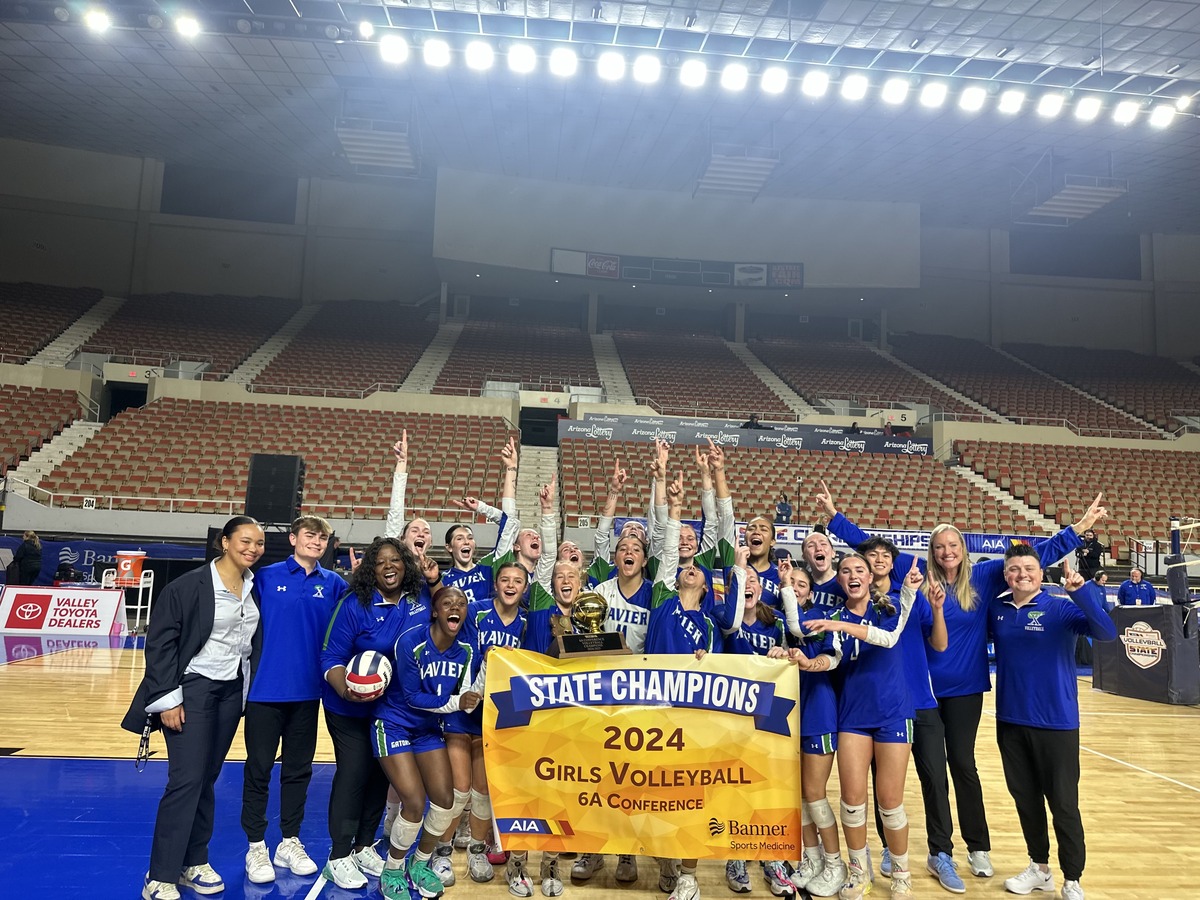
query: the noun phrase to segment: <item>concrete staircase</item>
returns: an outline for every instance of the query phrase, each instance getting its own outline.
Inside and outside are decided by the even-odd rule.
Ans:
[[[1130,431],[1134,430],[1133,425],[1139,425],[1149,429],[1162,437],[1173,438],[1174,435],[1148,421],[1142,419],[1080,388],[1051,374],[1000,348],[992,348],[997,352],[1015,363],[1048,379],[1131,420]]]
[[[950,467],[953,472],[1010,508],[1034,525],[1040,526],[1052,535],[1060,529],[1058,523],[1042,515],[1040,511],[1027,505],[1008,491],[989,481],[966,466],[956,465]]]
[[[541,513],[538,495],[541,486],[548,483],[558,470],[559,464],[559,450],[554,447],[540,447],[521,445],[520,452],[518,480],[516,499],[519,516],[523,527],[537,528],[540,522]]]
[[[319,304],[307,304],[302,306],[290,319],[228,375],[227,381],[247,384],[252,382],[286,347],[319,310]]]
[[[607,332],[594,334],[590,336],[598,374],[605,388],[606,402],[633,405],[636,400],[611,334]]]
[[[811,406],[750,351],[746,344],[725,341],[726,346],[763,382],[794,412],[803,418],[818,415],[818,411]]]
[[[951,395],[960,402],[970,407],[995,422],[1009,424],[1014,424],[1009,420],[983,405],[923,372],[917,369],[900,359],[876,346],[867,344],[871,350],[893,364],[906,371],[928,384]]]
[[[29,457],[8,473],[11,478],[24,484],[15,484],[12,489],[23,496],[28,496],[27,484],[35,487],[66,459],[90,440],[102,428],[102,423],[77,420],[34,452]]]
[[[440,325],[433,339],[417,361],[400,387],[399,391],[415,393],[431,393],[436,382],[463,330],[463,324],[459,322],[447,322]]]
[[[80,349],[112,316],[126,301],[122,298],[105,296],[90,308],[74,322],[30,359],[29,364],[47,367],[65,367]]]

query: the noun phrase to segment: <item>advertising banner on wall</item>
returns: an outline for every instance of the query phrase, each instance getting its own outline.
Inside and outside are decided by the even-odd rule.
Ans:
[[[136,544],[132,542],[120,543],[83,540],[64,542],[42,540],[42,568],[36,583],[40,585],[51,585],[59,566],[65,563],[83,575],[85,582],[99,582],[95,565],[106,563],[116,563],[117,551],[136,550],[144,551],[149,559],[203,559],[205,555],[204,547],[162,543]],[[0,537],[0,559],[6,563],[21,543],[21,537]]]
[[[0,589],[0,631],[57,635],[117,635],[127,630],[124,589],[106,589],[91,587],[45,587],[6,585]]]

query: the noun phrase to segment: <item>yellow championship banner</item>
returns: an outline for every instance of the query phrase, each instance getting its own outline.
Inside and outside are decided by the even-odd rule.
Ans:
[[[798,859],[801,851],[798,676],[793,665],[759,656],[709,654],[700,660],[684,655],[590,657],[560,661],[528,651],[496,649],[488,654],[484,722],[485,759],[493,812],[503,849],[650,855],[675,858]]]

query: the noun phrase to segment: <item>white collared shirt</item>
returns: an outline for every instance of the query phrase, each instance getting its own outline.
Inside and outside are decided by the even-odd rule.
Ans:
[[[215,609],[213,627],[209,638],[185,669],[185,674],[199,674],[216,681],[232,681],[246,668],[251,654],[251,642],[261,616],[256,605],[251,599],[254,574],[247,569],[244,573],[240,597],[227,590],[217,570],[215,559],[210,565],[214,588]]]

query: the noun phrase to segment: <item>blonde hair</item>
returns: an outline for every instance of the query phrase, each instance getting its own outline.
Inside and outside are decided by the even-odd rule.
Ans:
[[[23,534],[23,540],[32,542],[34,546],[40,549],[41,547],[41,543],[35,531],[31,530],[26,530]]]
[[[930,533],[930,548],[927,554],[927,580],[953,592],[960,608],[968,613],[976,607],[977,596],[971,583],[972,563],[967,553],[965,540],[960,530],[951,524],[944,523],[936,526]],[[935,560],[932,547],[935,538],[944,532],[952,532],[959,542],[962,556],[956,579],[951,583],[942,567]]]

